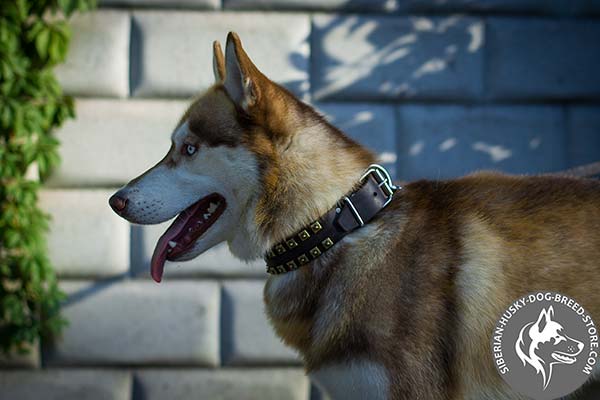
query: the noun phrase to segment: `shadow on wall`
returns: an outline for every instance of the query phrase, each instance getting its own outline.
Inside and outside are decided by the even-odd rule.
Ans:
[[[398,167],[405,179],[416,179],[421,177],[444,178],[465,174],[476,170],[487,169],[499,170],[510,173],[537,173],[563,170],[568,167],[566,135],[562,109],[551,106],[450,106],[406,106],[398,108],[398,138],[399,158]]]
[[[560,106],[524,105],[477,105],[484,97],[484,67],[485,27],[482,18],[459,16],[440,17],[317,15],[313,21],[311,77],[313,97],[334,122],[351,121],[348,133],[397,167],[397,178],[407,180],[422,178],[448,178],[483,169],[499,170],[511,173],[537,173],[563,170],[579,161],[569,159],[569,145],[564,111]],[[336,112],[345,113],[327,103],[355,101],[353,115],[338,116]],[[393,119],[391,135],[373,116]],[[381,108],[392,110],[386,114],[382,116]],[[378,102],[377,107],[366,102]]]
[[[481,95],[481,56],[484,37],[484,25],[479,19],[456,16],[440,18],[410,17],[391,17],[331,16],[319,15],[314,18],[312,42],[312,90],[319,107],[334,124],[377,153],[382,162],[396,178],[396,165],[404,149],[399,147],[396,138],[404,133],[397,130],[395,110],[392,104],[365,104],[372,101],[383,102],[411,99],[458,98]],[[361,101],[351,105],[332,105],[330,101]]]
[[[309,101],[310,97],[309,90],[310,92],[310,84],[307,76],[305,77],[294,80],[290,80],[283,83],[285,87],[304,101]],[[307,51],[294,51],[288,56],[290,63],[290,65],[294,67],[299,73],[306,70],[309,63]],[[310,38],[307,38],[307,43]]]
[[[316,100],[391,100],[417,98],[422,99],[451,98],[463,98],[480,95],[482,91],[482,50],[484,39],[484,25],[480,19],[458,16],[433,18],[425,17],[384,17],[334,16],[321,15],[314,18],[313,37],[313,93]]]

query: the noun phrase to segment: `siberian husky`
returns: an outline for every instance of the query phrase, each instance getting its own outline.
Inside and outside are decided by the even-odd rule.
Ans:
[[[236,33],[228,34],[224,55],[218,42],[213,43],[215,84],[191,104],[171,134],[171,148],[160,162],[119,190],[110,200],[110,205],[122,217],[137,224],[156,224],[178,216],[158,242],[151,261],[151,276],[160,283],[166,260],[190,260],[224,240],[233,254],[243,260],[279,257],[326,226],[325,215],[348,214],[358,223],[337,242],[325,240],[300,257],[269,268],[270,275],[264,290],[265,309],[276,333],[285,343],[299,351],[308,375],[335,399],[519,399],[496,373],[489,344],[496,319],[513,300],[535,290],[553,290],[576,298],[600,322],[600,182],[556,176],[520,177],[491,173],[478,173],[454,180],[440,181],[420,180],[396,189],[379,166],[372,153],[326,122],[321,115],[262,74],[246,54]],[[364,219],[350,196],[365,185],[365,170],[383,191],[387,204],[378,204],[376,215]]]

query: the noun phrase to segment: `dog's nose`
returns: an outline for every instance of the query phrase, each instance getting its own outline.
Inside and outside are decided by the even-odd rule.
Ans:
[[[121,214],[125,209],[127,205],[127,198],[122,197],[118,192],[111,196],[109,200],[109,204],[114,211],[118,214]]]

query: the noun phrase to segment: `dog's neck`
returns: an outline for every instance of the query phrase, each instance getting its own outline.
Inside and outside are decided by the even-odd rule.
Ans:
[[[296,103],[296,108],[286,121],[287,139],[280,147],[277,152],[274,166],[265,172],[263,191],[256,208],[256,223],[262,235],[264,244],[270,246],[294,233],[326,212],[344,195],[355,187],[362,173],[375,159],[371,153],[328,123],[311,108]]]
[[[311,108],[297,102],[292,109],[287,109],[285,121],[279,123],[279,129],[286,129],[285,139],[275,151],[273,157],[264,172],[261,192],[248,209],[249,213],[245,216],[246,232],[229,245],[232,251],[237,250],[243,245],[253,258],[262,256],[274,244],[291,235],[326,212],[344,195],[355,187],[361,175],[368,166],[375,161],[374,155],[329,124]]]

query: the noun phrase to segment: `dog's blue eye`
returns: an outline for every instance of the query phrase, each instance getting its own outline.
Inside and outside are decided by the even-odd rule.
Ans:
[[[196,151],[197,150],[196,146],[188,144],[186,145],[185,146],[185,153],[189,156],[193,155]]]

